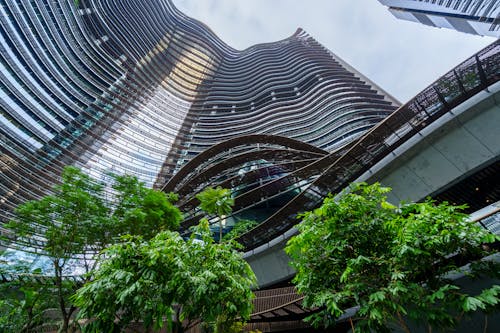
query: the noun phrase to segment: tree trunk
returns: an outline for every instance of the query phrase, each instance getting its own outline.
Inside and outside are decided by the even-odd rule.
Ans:
[[[65,301],[62,288],[62,269],[59,264],[58,260],[54,260],[55,276],[55,285],[56,285],[59,304],[60,309],[63,321],[62,325],[59,330],[59,332],[64,333],[68,333],[69,319],[70,315],[67,314]]]
[[[223,218],[219,217],[219,230],[220,228],[219,233],[219,243],[222,243],[222,219]]]
[[[25,325],[25,329],[23,329],[23,332],[29,332],[29,331],[31,328],[34,315],[33,314],[33,307],[29,307],[27,310],[27,320]]]
[[[183,333],[184,331],[184,329],[182,321],[180,319],[181,312],[182,306],[179,305],[178,307],[174,307],[175,311],[175,320],[173,323],[173,332],[176,333]],[[189,322],[188,320],[188,324],[189,326]]]
[[[69,318],[65,316],[63,316],[63,323],[59,330],[59,332],[63,333],[67,333],[68,332],[69,322]]]
[[[397,311],[398,320],[401,327],[406,333],[411,333],[410,330],[406,324],[406,323],[399,311]]]

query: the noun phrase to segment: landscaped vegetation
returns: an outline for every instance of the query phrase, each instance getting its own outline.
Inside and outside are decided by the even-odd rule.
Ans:
[[[208,223],[205,218],[193,231],[192,236],[187,240],[182,239],[178,233],[170,231],[161,232],[148,242],[139,237],[127,237],[120,243],[112,246],[104,252],[104,259],[95,273],[92,281],[79,290],[74,298],[75,303],[80,309],[79,318],[96,318],[85,325],[86,331],[93,332],[110,332],[121,331],[131,323],[142,321],[146,327],[158,329],[166,322],[168,327],[175,333],[199,321],[221,333],[226,332],[239,317],[248,318],[251,312],[253,295],[250,289],[255,283],[255,277],[249,266],[235,250],[231,243],[215,243],[208,227]],[[183,323],[184,327],[179,327],[178,323]]]
[[[2,265],[2,270],[19,278],[2,284],[2,299],[0,303],[0,331],[13,332],[30,331],[54,318],[61,319],[60,332],[74,331],[79,326],[87,332],[120,331],[133,321],[141,321],[146,328],[158,328],[165,324],[177,330],[194,322],[213,328],[215,332],[222,332],[236,320],[243,320],[250,315],[253,295],[250,288],[255,284],[255,276],[236,248],[234,241],[215,243],[208,227],[208,220],[203,218],[188,240],[184,239],[177,233],[183,214],[174,206],[177,196],[147,188],[134,177],[112,175],[111,191],[72,166],[63,171],[61,184],[54,187],[53,194],[20,205],[16,210],[16,217],[7,226],[18,239],[45,239],[43,250],[51,262],[53,278],[42,276],[40,269],[34,270],[24,265]],[[226,214],[232,212],[226,189],[220,198],[210,190],[200,194],[201,206],[211,213]],[[80,279],[66,278],[68,262],[75,257],[81,257],[80,266],[84,271]],[[47,309],[58,309],[56,316],[49,316]],[[79,321],[72,320],[77,309]],[[88,257],[89,252],[96,255]]]
[[[231,214],[234,201],[228,189],[208,188],[196,196],[205,215],[191,231],[191,236],[182,238],[178,231],[183,216],[175,204],[177,196],[147,188],[134,177],[112,175],[110,184],[100,184],[74,167],[68,167],[63,171],[61,184],[54,187],[52,194],[20,205],[13,220],[7,226],[20,242],[44,238],[43,252],[52,265],[49,273],[20,262],[0,265],[0,269],[17,278],[0,284],[0,332],[33,332],[52,321],[58,322],[60,332],[119,332],[135,324],[152,331],[166,326],[171,332],[181,332],[194,325],[201,325],[207,332],[226,333],[244,331],[244,321],[251,315],[253,294],[251,288],[256,287],[256,278],[249,265],[244,261],[234,238],[256,225],[254,221],[244,221],[223,238],[210,229],[209,220],[218,222],[221,232],[223,219]],[[500,277],[500,267],[490,261],[474,261],[488,254],[484,245],[500,239],[469,221],[458,207],[426,201],[395,206],[386,201],[387,189],[379,185],[353,184],[346,192],[326,198],[321,207],[301,215],[300,233],[290,240],[286,249],[297,272],[294,282],[305,297],[303,305],[317,310],[309,319],[314,325],[333,326],[347,308],[353,310],[351,324],[354,331],[388,331],[396,324],[409,333],[412,321],[424,325],[428,330],[454,327],[464,316],[476,310],[493,311],[499,307],[500,285],[470,295],[451,279],[449,273],[470,262],[467,275]],[[69,264],[73,258],[80,258],[81,277],[67,278]]]
[[[348,191],[337,196],[326,198],[320,208],[302,215],[302,221],[298,226],[300,233],[289,241],[286,251],[292,258],[291,265],[298,270],[294,280],[299,291],[305,294],[304,306],[321,309],[308,319],[315,325],[333,325],[349,307],[355,312],[351,320],[353,330],[361,332],[387,332],[396,324],[406,332],[410,332],[409,321],[424,326],[427,330],[452,328],[465,316],[476,310],[488,311],[498,307],[500,299],[500,286],[495,285],[477,294],[469,294],[448,275],[473,259],[478,259],[487,255],[484,245],[500,239],[477,225],[468,221],[467,216],[461,212],[462,207],[451,206],[446,203],[437,204],[430,200],[420,203],[403,203],[398,207],[387,202],[385,194],[390,190],[379,185],[353,184]],[[500,265],[490,261],[479,261],[470,265],[466,274],[472,277],[487,276],[500,277]]]

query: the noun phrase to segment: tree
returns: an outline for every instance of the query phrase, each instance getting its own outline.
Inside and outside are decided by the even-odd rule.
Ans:
[[[30,332],[44,321],[43,312],[47,309],[57,306],[53,297],[51,297],[51,286],[44,283],[40,280],[42,272],[40,268],[34,269],[31,264],[6,262],[7,265],[0,266],[0,273],[2,277],[9,276],[18,277],[15,279],[2,281],[0,284],[0,332]],[[9,258],[9,254],[4,254],[0,252],[3,258]]]
[[[215,243],[210,232],[207,219],[202,219],[199,225],[194,229],[191,237],[187,243],[190,251],[186,252],[190,279],[190,291],[188,297],[182,304],[183,316],[192,319],[199,318],[204,322],[213,327],[215,333],[225,333],[238,317],[242,320],[247,320],[251,314],[253,294],[250,288],[256,284],[256,278],[251,268],[243,258],[241,253],[235,250],[237,244],[231,241]],[[196,238],[201,236],[201,242]]]
[[[118,233],[122,235],[128,234],[133,235],[139,235],[145,239],[149,239],[155,236],[159,231],[170,230],[178,230],[182,219],[182,215],[179,209],[172,204],[178,200],[178,196],[172,193],[166,194],[156,190],[145,187],[144,183],[138,181],[136,177],[127,175],[124,176],[112,175],[114,180],[113,189],[117,192],[113,201],[114,208],[112,217],[118,221],[119,226]]]
[[[69,259],[85,251],[87,244],[97,243],[99,235],[106,235],[107,225],[108,220],[104,218],[108,213],[108,209],[100,198],[103,190],[103,185],[94,182],[86,175],[76,168],[67,166],[63,171],[61,184],[54,187],[54,194],[45,196],[38,200],[29,201],[17,207],[14,219],[9,222],[8,227],[18,237],[23,237],[27,239],[36,238],[41,235],[45,238],[44,251],[50,257],[53,266],[54,282],[56,289],[56,296],[63,321],[61,329],[65,333],[68,329],[70,318],[76,308],[68,303],[68,297],[75,285],[69,280],[64,280],[64,269]]]
[[[258,222],[254,220],[243,219],[238,221],[237,221],[233,228],[232,228],[230,232],[225,235],[224,234],[223,240],[225,241],[237,239],[238,237],[247,232],[259,224]]]
[[[292,257],[291,265],[298,271],[294,280],[299,291],[305,295],[304,307],[319,308],[319,312],[308,319],[314,324],[332,325],[342,314],[344,310],[358,305],[359,309],[352,319],[357,321],[356,331],[389,331],[389,324],[397,323],[408,333],[407,319],[426,324],[430,332],[432,327],[447,328],[455,326],[463,314],[497,305],[499,301],[500,286],[494,286],[476,295],[469,295],[450,279],[447,274],[465,264],[468,258],[480,258],[485,255],[482,244],[494,242],[498,238],[477,225],[467,221],[467,216],[460,211],[465,207],[450,206],[446,203],[436,205],[431,199],[421,203],[402,204],[399,208],[387,203],[385,193],[391,190],[376,184],[369,186],[363,183],[351,185],[349,191],[338,196],[326,198],[320,208],[302,215],[302,221],[298,226],[300,233],[289,241],[285,251]],[[484,274],[494,275],[500,272],[497,264],[481,261],[471,265],[471,275]]]
[[[64,277],[68,261],[87,252],[98,253],[121,235],[126,233],[143,234],[147,239],[161,230],[178,227],[182,214],[169,200],[176,199],[172,196],[168,197],[163,193],[147,188],[134,177],[113,175],[115,196],[114,200],[109,200],[103,184],[97,182],[75,167],[66,167],[63,172],[61,184],[55,186],[51,195],[45,196],[38,200],[29,201],[17,207],[14,219],[9,222],[7,226],[15,236],[26,240],[44,238],[43,251],[52,261],[55,289],[54,296],[58,301],[62,319],[61,331],[65,332],[69,330],[70,319],[76,308],[68,299],[78,287],[74,281]],[[84,279],[89,279],[89,272],[96,266],[95,258],[84,255],[82,264],[85,270]]]
[[[223,241],[222,240],[222,232],[223,228],[222,223],[223,218],[228,215],[232,212],[232,207],[234,204],[234,200],[231,196],[231,191],[218,186],[217,188],[208,187],[203,191],[196,195],[196,197],[200,202],[200,208],[204,211],[209,214],[214,214],[218,216],[219,220],[219,242]]]
[[[80,309],[78,317],[90,319],[83,328],[83,332],[119,332],[125,329],[131,322],[143,320],[145,327],[160,328],[166,319],[171,326],[175,312],[174,305],[178,298],[178,294],[186,292],[178,289],[180,283],[186,279],[182,255],[186,250],[184,241],[178,234],[170,231],[165,231],[160,233],[148,242],[137,236],[126,236],[123,241],[106,249],[102,260],[91,281],[78,290],[74,297],[74,302]]]
[[[250,288],[255,282],[255,277],[250,267],[230,243],[216,244],[210,234],[207,220],[203,218],[200,224],[188,240],[183,240],[177,232],[163,231],[147,242],[139,237],[129,237],[105,250],[102,261],[92,281],[77,291],[74,301],[80,308],[79,318],[91,318],[83,328],[85,332],[111,332],[124,330],[132,322],[142,320],[145,327],[158,329],[163,326],[165,319],[169,328],[179,329],[178,324],[183,321],[191,322],[197,319],[216,327],[216,332],[222,333],[226,324],[232,324],[237,317],[248,318],[251,311],[253,295]]]

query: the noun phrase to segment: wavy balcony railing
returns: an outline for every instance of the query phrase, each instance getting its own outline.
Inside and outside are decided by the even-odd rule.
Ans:
[[[240,242],[249,250],[263,244],[284,232],[297,223],[296,214],[306,207],[315,207],[319,205],[323,197],[329,193],[338,193],[351,182],[414,135],[463,102],[500,80],[500,42],[496,41],[460,64],[440,78],[364,135],[339,156],[329,155],[314,162],[309,165],[290,174],[289,176],[313,175],[319,173],[319,177],[311,184],[307,190],[302,192],[281,209],[261,224],[239,238]],[[263,194],[261,189],[255,189],[253,193],[246,194],[251,199],[257,200]],[[309,195],[316,192],[319,196]]]

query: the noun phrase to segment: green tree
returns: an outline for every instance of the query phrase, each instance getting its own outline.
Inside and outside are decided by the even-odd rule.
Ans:
[[[198,318],[213,328],[216,333],[226,333],[238,317],[242,320],[247,320],[251,314],[253,294],[250,288],[256,284],[256,278],[251,268],[243,258],[241,253],[235,250],[236,243],[231,241],[215,243],[209,229],[207,219],[202,219],[199,225],[194,229],[191,237],[188,241],[187,263],[190,278],[189,295],[182,305],[182,310],[185,317],[192,319]],[[201,236],[201,241],[196,238]]]
[[[76,168],[67,166],[63,171],[61,184],[54,187],[54,194],[45,196],[38,200],[29,201],[17,207],[14,219],[10,221],[7,227],[18,237],[29,239],[43,236],[45,240],[44,251],[50,257],[54,272],[55,296],[58,302],[63,321],[61,329],[64,333],[68,330],[70,319],[76,308],[68,301],[68,297],[75,288],[74,283],[64,279],[64,270],[69,260],[77,254],[85,252],[87,245],[98,242],[107,243],[107,239],[102,240],[97,237],[101,235],[107,235],[106,231],[110,229],[107,224],[109,220],[105,218],[109,210],[101,199],[103,185],[94,182],[86,175]]]
[[[218,186],[217,188],[208,187],[203,191],[196,195],[196,197],[200,202],[200,208],[204,211],[209,214],[214,214],[218,216],[219,222],[219,241],[222,241],[222,233],[223,229],[222,222],[223,218],[224,218],[232,212],[232,207],[234,204],[234,200],[231,195],[231,191]]]
[[[134,176],[125,175],[125,176],[112,175],[114,181],[113,188],[116,192],[113,202],[113,211],[112,218],[117,221],[118,229],[119,234],[139,235],[145,239],[149,239],[155,236],[158,232],[166,230],[178,230],[182,219],[182,215],[179,209],[173,205],[177,201],[178,195],[171,193],[167,194],[153,189],[148,188]]]
[[[33,269],[30,264],[11,262],[5,262],[0,267],[0,274],[8,279],[0,283],[0,332],[30,332],[37,326],[42,324],[44,320],[42,316],[44,310],[57,306],[53,297],[51,297],[51,286],[43,282],[40,268]],[[9,255],[0,253],[2,257],[10,260]],[[14,278],[9,280],[9,276]]]
[[[178,233],[167,231],[159,233],[148,242],[139,237],[127,237],[122,243],[114,245],[107,249],[93,280],[78,291],[73,301],[80,307],[79,318],[93,318],[83,328],[85,332],[121,331],[133,321],[142,320],[147,329],[159,329],[167,320],[167,325],[177,331],[181,322],[191,322],[197,319],[216,327],[217,332],[224,332],[225,323],[231,323],[239,316],[246,319],[250,315],[252,294],[250,288],[255,282],[255,276],[248,265],[230,243],[216,244],[210,234],[207,220],[203,219],[192,235],[188,240],[183,240]]]
[[[285,251],[292,257],[292,266],[298,271],[294,280],[299,291],[305,295],[304,303],[305,307],[317,307],[322,310],[308,319],[315,325],[330,325],[343,314],[343,310],[355,306],[360,307],[352,319],[357,321],[356,331],[389,331],[390,324],[397,323],[408,333],[407,319],[426,325],[431,332],[432,327],[443,328],[454,327],[463,315],[475,310],[493,307],[499,303],[500,287],[496,285],[476,295],[469,295],[450,279],[447,274],[464,264],[450,258],[479,258],[485,255],[482,244],[493,242],[498,238],[477,225],[467,221],[467,216],[461,212],[464,207],[455,207],[444,203],[437,205],[430,200],[422,203],[403,204],[398,208],[388,203],[385,195],[390,189],[381,187],[377,184],[369,186],[363,183],[351,185],[349,191],[336,197],[327,197],[320,208],[302,215],[302,221],[298,226],[300,233],[289,241]],[[496,275],[500,272],[498,264],[481,261],[471,265],[471,275],[483,274]]]
[[[121,243],[112,246],[105,250],[103,258],[91,281],[78,290],[74,297],[74,302],[80,307],[79,318],[92,319],[83,328],[83,332],[119,332],[125,329],[131,322],[143,320],[145,326],[149,328],[160,328],[166,319],[171,327],[175,311],[174,306],[179,298],[177,294],[186,292],[178,289],[180,282],[186,280],[184,262],[181,256],[186,250],[184,241],[177,232],[165,231],[155,236],[148,242],[137,236],[126,236]]]
[[[182,214],[170,201],[176,198],[154,190],[148,189],[134,177],[113,175],[114,198],[109,198],[103,184],[97,182],[75,167],[66,167],[61,175],[62,180],[60,184],[55,186],[52,194],[37,200],[29,201],[17,207],[14,219],[9,222],[7,226],[15,236],[26,240],[43,237],[45,240],[43,250],[50,259],[53,265],[55,292],[53,296],[57,299],[62,319],[61,331],[68,332],[70,319],[76,308],[68,299],[78,287],[74,280],[65,279],[65,269],[72,258],[85,253],[98,253],[108,245],[112,243],[122,234],[144,234],[145,238],[150,238],[159,231],[178,227]],[[89,273],[96,265],[95,257],[85,255],[83,261],[85,272],[83,276],[86,280],[90,277]]]
[[[233,240],[237,238],[243,234],[247,232],[259,224],[256,220],[252,220],[243,219],[236,222],[236,223],[229,233],[225,234],[223,238],[224,241]]]

